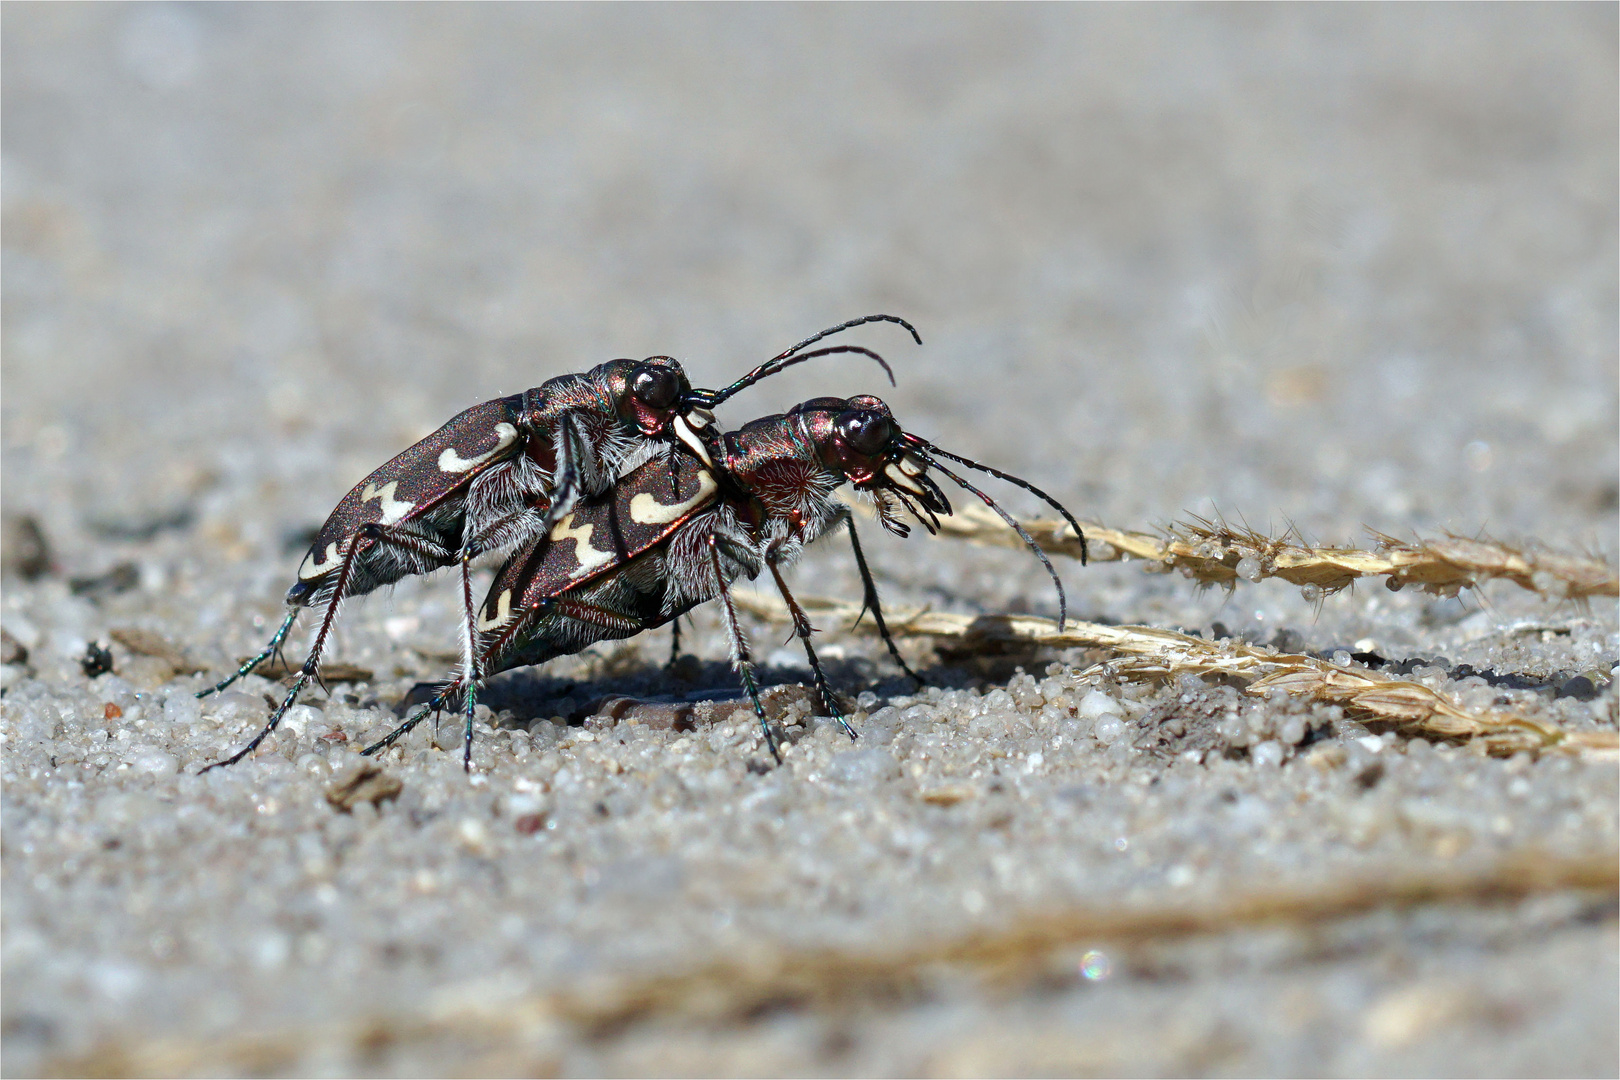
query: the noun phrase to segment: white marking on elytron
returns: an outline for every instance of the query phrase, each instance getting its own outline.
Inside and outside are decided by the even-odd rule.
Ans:
[[[310,562],[310,556],[306,555],[304,562],[300,567],[298,574],[299,579],[305,581],[312,580],[321,576],[337,564],[340,558],[338,543],[334,542],[329,544],[323,556],[313,563]]]
[[[511,424],[503,422],[496,425],[495,429],[498,439],[496,446],[488,451],[470,458],[461,458],[454,447],[446,448],[441,454],[438,460],[438,468],[444,473],[459,473],[466,472],[487,461],[499,454],[516,440],[518,430]]]
[[[481,612],[477,621],[477,628],[480,633],[504,627],[512,618],[511,607],[512,591],[508,589],[502,592],[497,601],[495,616],[491,619],[486,619]]]
[[[629,509],[632,520],[639,524],[648,525],[668,524],[678,520],[704,501],[717,490],[717,484],[708,470],[699,470],[699,490],[692,498],[676,504],[663,504],[652,494],[644,492],[632,497]]]
[[[678,438],[696,453],[703,462],[712,469],[714,464],[706,448],[683,417],[678,415],[673,422]]]
[[[893,464],[885,465],[884,473],[898,486],[920,496],[925,494],[924,490],[912,477],[905,474],[900,468]]]
[[[361,494],[361,503],[379,499],[382,515],[379,520],[379,524],[392,525],[403,519],[414,507],[414,502],[394,500],[394,494],[399,481],[391,481],[379,488],[373,483],[368,483]]]
[[[614,554],[596,549],[589,543],[595,526],[588,523],[577,528],[573,524],[575,515],[570,513],[552,529],[550,536],[551,542],[559,542],[565,539],[573,539],[575,543],[575,558],[578,565],[570,577],[575,578],[586,576],[614,559]]]

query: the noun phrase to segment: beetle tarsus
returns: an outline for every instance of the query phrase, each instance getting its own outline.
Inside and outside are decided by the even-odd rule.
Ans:
[[[382,739],[360,751],[361,756],[371,756],[391,746],[421,723],[430,712],[437,717],[441,703],[437,696],[419,710]]]
[[[811,669],[813,682],[824,708],[840,725],[853,741],[858,740],[858,735],[843,714],[828,683],[812,644],[811,636],[815,631],[806,614],[791,594],[774,557],[768,557],[766,562],[790,615],[794,631],[805,651]]]
[[[199,770],[199,775],[216,768],[232,765],[253,753],[269,735],[273,733],[310,678],[308,672],[301,672],[287,694],[260,731],[244,748],[229,757],[210,764]]]
[[[251,673],[260,665],[280,653],[282,645],[294,622],[300,609],[295,607],[289,611],[273,638],[260,653],[241,664],[235,673],[210,688],[197,692],[194,696],[199,699],[221,692],[240,679]]]

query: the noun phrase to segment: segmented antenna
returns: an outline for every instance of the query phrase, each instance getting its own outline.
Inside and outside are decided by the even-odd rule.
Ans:
[[[857,353],[875,359],[883,368],[894,386],[894,374],[882,357],[870,350],[855,346],[836,346],[804,353],[807,347],[829,336],[857,326],[877,322],[890,322],[904,327],[919,345],[923,343],[916,329],[907,321],[896,316],[877,314],[854,319],[815,334],[761,364],[737,381],[720,391],[696,392],[692,396],[693,403],[712,408],[741,390],[792,365],[814,358],[839,353]]]
[[[847,353],[863,355],[875,360],[883,369],[893,385],[895,381],[893,372],[886,361],[876,352],[861,346],[839,345],[805,352],[786,359],[775,358],[757,367],[731,385],[719,391],[694,391],[690,399],[708,408],[713,408],[738,392],[793,365],[812,359],[828,355]]]
[[[808,346],[829,336],[854,327],[875,322],[888,322],[900,325],[910,332],[917,344],[921,345],[922,341],[918,332],[908,321],[899,317],[882,314],[875,314],[854,319],[816,334],[800,342],[772,359],[772,362],[785,359],[796,354]]]
[[[1019,522],[998,505],[991,497],[926,454],[920,451],[914,451],[925,464],[938,470],[965,490],[975,495],[997,514],[1017,533],[1039,560],[1052,578],[1059,597],[1060,609],[1058,624],[1059,633],[1063,631],[1066,621],[1066,595],[1059,577],[1049,559]],[[1030,486],[1031,491],[1037,490]]]

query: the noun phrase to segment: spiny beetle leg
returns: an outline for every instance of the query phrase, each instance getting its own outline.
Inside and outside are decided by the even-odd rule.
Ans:
[[[476,681],[470,681],[465,692],[465,720],[463,765],[466,772],[470,773],[470,765],[474,728],[474,716],[477,685]]]
[[[739,661],[738,666],[741,678],[748,693],[754,710],[759,721],[766,744],[777,764],[781,765],[783,760],[777,746],[777,742],[766,716],[753,675],[753,664],[747,661]]]
[[[307,684],[318,675],[320,656],[348,584],[360,545],[356,540],[344,556],[322,622],[300,673],[286,697],[270,718],[263,730],[241,751],[229,758],[209,766],[202,771],[235,763],[252,752],[275,728]],[[381,533],[381,526],[369,524],[359,529],[359,535],[376,535]]]
[[[680,616],[676,616],[671,622],[671,647],[670,658],[665,669],[671,671],[675,669],[680,656]]]
[[[411,731],[431,712],[436,718],[443,704],[442,696],[437,696],[382,739],[361,751],[361,756],[370,756],[389,747]]]
[[[812,644],[811,634],[815,631],[806,614],[790,593],[775,558],[767,558],[767,564],[789,611],[795,631],[805,650],[811,669],[814,683],[824,706],[853,741],[859,737],[843,714],[828,683]]]
[[[859,541],[852,514],[846,509],[842,513],[842,518],[850,538],[853,552],[863,587],[863,608],[871,611],[882,638],[893,658],[902,671],[920,686],[926,685],[926,681],[909,667],[901,655],[884,619],[876,586]]]
[[[461,578],[464,608],[464,666],[463,677],[467,684],[465,703],[464,771],[470,772],[470,762],[473,732],[476,691],[479,680],[478,652],[474,628],[475,608],[473,602],[470,575],[471,550],[463,554],[461,562]]]
[[[244,748],[228,758],[212,763],[199,771],[199,775],[216,768],[232,765],[253,753],[264,740],[275,731],[281,720],[311,678],[310,666],[306,663],[305,669],[301,671],[288,693],[261,730]]]
[[[543,539],[549,537],[554,527],[574,509],[583,493],[582,461],[586,454],[583,438],[571,416],[564,416],[557,437],[557,458],[556,481],[551,504],[542,520],[538,535]]]
[[[708,538],[710,558],[730,637],[735,666],[748,693],[769,750],[778,765],[783,762],[776,740],[766,716],[753,675],[753,666],[746,639],[742,634],[720,561],[719,550],[720,538],[712,532]]]
[[[278,653],[297,616],[299,609],[294,608],[289,611],[280,627],[269,643],[260,653],[243,663],[236,672],[212,687],[196,693],[195,697],[200,699],[215,693],[221,692]]]

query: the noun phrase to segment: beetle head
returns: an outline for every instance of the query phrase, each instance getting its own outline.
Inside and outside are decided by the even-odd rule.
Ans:
[[[633,365],[626,376],[624,391],[619,397],[619,409],[625,419],[635,424],[644,436],[661,435],[677,415],[687,407],[692,389],[682,366],[673,357],[653,356]]]
[[[938,528],[937,515],[952,513],[948,499],[927,474],[927,465],[916,457],[906,443],[906,436],[885,402],[869,394],[848,399],[818,398],[800,404],[792,410],[823,464],[849,480],[858,490],[870,494],[876,502],[884,527],[902,536],[909,534],[909,526],[899,514],[902,506],[931,532]]]
[[[1068,510],[1034,485],[1017,477],[944,450],[925,439],[902,430],[885,403],[876,397],[864,395],[849,399],[818,398],[795,407],[805,431],[825,465],[837,470],[874,499],[880,520],[888,530],[904,537],[910,528],[901,517],[902,508],[932,533],[938,530],[937,514],[951,514],[949,502],[929,472],[935,470],[985,503],[1015,531],[1050,574],[1058,591],[1060,629],[1066,617],[1066,601],[1061,582],[1047,557],[1026,530],[992,498],[942,462],[942,458],[985,472],[1032,492],[1059,511],[1080,539],[1083,563],[1085,558],[1084,534]]]

